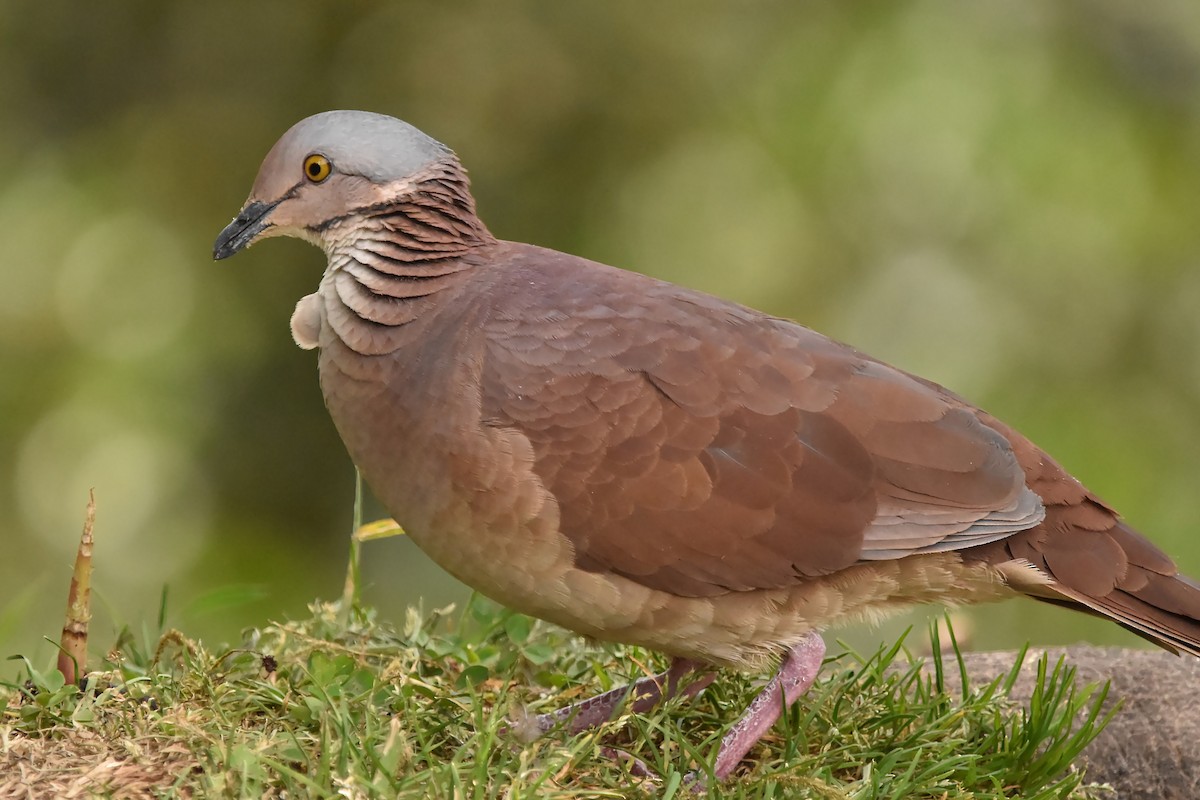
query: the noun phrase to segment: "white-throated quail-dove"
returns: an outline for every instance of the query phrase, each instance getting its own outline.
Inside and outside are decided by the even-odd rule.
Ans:
[[[824,654],[821,629],[926,602],[969,603],[1022,595],[1107,617],[1167,649],[1200,655],[1200,586],[1179,574],[1174,563],[1028,439],[952,393],[794,323],[692,290],[559,252],[495,239],[477,215],[466,175],[452,151],[399,119],[361,111],[331,111],[299,121],[269,151],[243,209],[215,241],[214,258],[226,258],[264,237],[292,235],[322,247],[328,259],[318,290],[298,303],[291,327],[298,345],[319,348],[319,379],[330,414],[353,460],[381,502],[429,557],[464,583],[507,606],[593,637],[641,645],[675,657],[670,671],[635,684],[635,711],[677,692],[696,693],[712,678],[684,681],[689,671],[717,666],[758,669],[779,658],[779,671],[721,742],[712,773],[724,779],[771,724],[813,682]],[[534,731],[586,728],[608,719],[627,694],[616,690],[536,720]]]

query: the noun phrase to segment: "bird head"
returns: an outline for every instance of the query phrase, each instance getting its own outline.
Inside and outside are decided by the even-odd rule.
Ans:
[[[217,236],[212,254],[217,261],[233,255],[260,239],[275,236],[294,236],[321,247],[328,253],[337,246],[342,227],[336,224],[360,212],[396,202],[414,190],[422,174],[437,164],[456,161],[451,150],[409,124],[386,115],[360,111],[329,111],[309,117],[291,127],[270,150],[261,166],[249,196],[239,213]]]

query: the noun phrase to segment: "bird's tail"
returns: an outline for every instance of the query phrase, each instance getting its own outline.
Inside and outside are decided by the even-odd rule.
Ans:
[[[986,561],[998,565],[1007,560],[1027,563],[1047,581],[1010,582],[1017,588],[1035,599],[1111,619],[1136,634],[1170,651],[1200,657],[1200,584],[1178,572],[1176,565],[1168,556],[1097,501],[1093,510],[1109,515],[1111,527],[1099,530],[1070,525],[1067,520],[1077,508],[1048,507],[1046,520],[1035,528],[1015,535],[1007,540],[972,549]]]
[[[1091,594],[1058,579],[1055,587],[1066,599],[1066,604],[1112,620],[1138,635],[1174,653],[1185,652],[1200,658],[1200,583],[1179,573],[1173,561],[1125,523],[1119,521],[1109,535],[1121,544],[1137,544],[1133,551],[1125,550],[1126,569],[1110,592]],[[1151,554],[1154,558],[1153,568],[1145,564]]]
[[[1121,520],[1118,514],[1033,443],[989,414],[976,410],[981,422],[1001,432],[1009,441],[1030,489],[1042,499],[1047,514],[1039,525],[996,542],[962,551],[963,559],[980,559],[994,565],[1028,564],[1030,571],[1008,570],[1019,579],[1009,581],[1013,587],[1037,599],[1108,618],[1169,651],[1200,656],[1200,583],[1180,574],[1175,562],[1145,537]]]

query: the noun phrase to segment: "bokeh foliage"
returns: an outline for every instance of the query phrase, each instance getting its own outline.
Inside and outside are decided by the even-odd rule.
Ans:
[[[293,348],[286,327],[292,304],[317,283],[322,256],[299,242],[271,242],[231,262],[210,262],[212,238],[237,210],[269,145],[296,119],[327,108],[365,108],[400,115],[456,149],[472,172],[482,213],[498,236],[547,245],[690,285],[796,319],[954,388],[1027,432],[1199,574],[1200,339],[1200,6],[1190,2],[807,3],[349,2],[73,3],[6,0],[0,6],[0,138],[6,175],[0,186],[0,652],[51,653],[37,637],[56,632],[88,486],[97,489],[97,645],[114,626],[154,618],[161,585],[170,584],[169,619],[195,633],[224,636],[340,592],[354,475],[321,404],[312,355]],[[423,594],[436,603],[465,594],[403,539],[368,544],[369,600],[396,613]],[[983,611],[974,646],[1077,640],[1134,641],[1114,627],[1021,602]]]

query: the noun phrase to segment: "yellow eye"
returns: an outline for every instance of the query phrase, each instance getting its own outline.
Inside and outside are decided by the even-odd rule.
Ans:
[[[331,164],[325,156],[318,154],[311,154],[304,161],[303,168],[306,176],[312,183],[321,183],[331,174],[332,168]]]

